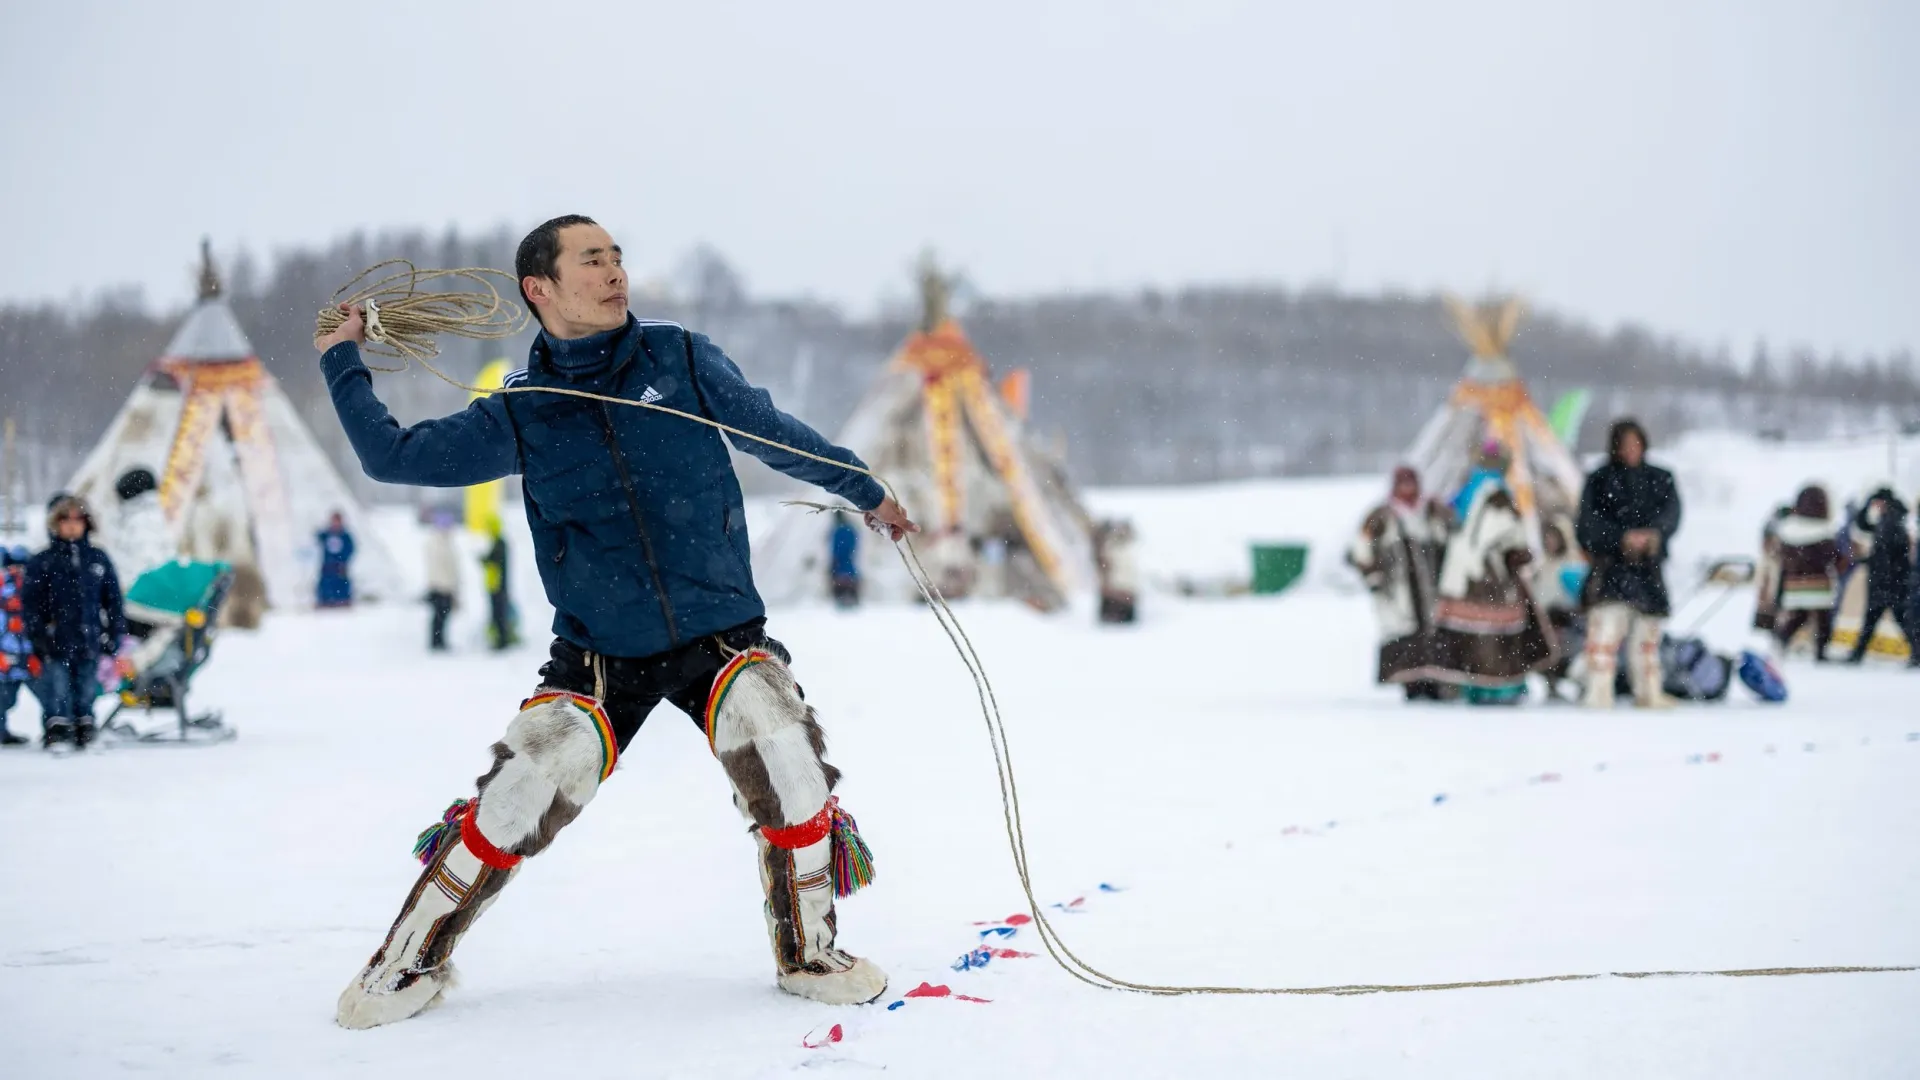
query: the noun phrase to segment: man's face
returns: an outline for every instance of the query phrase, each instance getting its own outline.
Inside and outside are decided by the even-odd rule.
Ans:
[[[1629,467],[1638,467],[1644,462],[1645,445],[1642,439],[1636,432],[1628,431],[1622,437],[1620,447],[1620,455],[1622,463]]]
[[[86,531],[84,516],[77,511],[68,511],[61,514],[55,521],[55,533],[61,540],[71,542],[80,540]]]
[[[617,328],[625,324],[628,314],[628,278],[622,263],[622,252],[606,230],[597,225],[573,225],[559,231],[560,249],[552,279],[529,277],[522,282],[548,329],[563,338],[574,338]]]

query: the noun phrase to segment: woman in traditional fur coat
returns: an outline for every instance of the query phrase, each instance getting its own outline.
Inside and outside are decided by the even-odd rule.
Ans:
[[[1543,557],[1529,568],[1534,600],[1555,632],[1559,653],[1553,663],[1542,670],[1547,680],[1550,698],[1561,701],[1561,683],[1569,679],[1570,662],[1585,637],[1580,599],[1589,567],[1584,554],[1576,544],[1572,521],[1564,514],[1545,519],[1542,524]]]
[[[1833,615],[1842,565],[1827,493],[1819,486],[1808,486],[1799,493],[1790,514],[1774,522],[1771,531],[1780,566],[1770,605],[1775,613],[1773,632],[1783,652],[1800,630],[1811,621],[1815,637],[1815,659],[1824,661],[1833,630]]]
[[[1524,697],[1526,674],[1550,667],[1557,649],[1555,636],[1528,587],[1522,572],[1532,558],[1525,524],[1503,479],[1479,477],[1465,506],[1465,512],[1446,547],[1436,601],[1433,661],[1438,680],[1465,687],[1468,702],[1478,704],[1512,704]]]
[[[1781,543],[1777,533],[1779,523],[1793,514],[1793,508],[1784,505],[1777,508],[1764,525],[1761,538],[1761,550],[1756,572],[1756,606],[1752,628],[1770,633],[1775,632],[1779,614],[1778,602],[1781,585]]]
[[[1450,516],[1445,507],[1432,500],[1422,498],[1418,474],[1408,466],[1396,468],[1389,500],[1367,514],[1346,558],[1362,576],[1374,598],[1380,629],[1377,679],[1381,683],[1401,683],[1408,700],[1440,699],[1443,687],[1428,677],[1433,625],[1432,616],[1440,561]]]

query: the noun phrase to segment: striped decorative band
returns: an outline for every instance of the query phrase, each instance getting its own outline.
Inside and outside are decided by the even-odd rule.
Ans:
[[[602,763],[599,779],[603,783],[614,769],[619,753],[617,743],[608,718],[600,702],[591,697],[566,691],[546,690],[536,694],[522,703],[521,707],[523,711],[551,701],[564,701],[587,716],[599,740],[602,756]]]
[[[720,670],[716,676],[708,697],[703,723],[711,752],[714,748],[717,715],[724,701],[741,673],[750,667],[775,660],[771,653],[759,649],[749,649],[736,654]]]

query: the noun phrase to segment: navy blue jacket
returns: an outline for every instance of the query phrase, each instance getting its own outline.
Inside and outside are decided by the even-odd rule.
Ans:
[[[554,634],[587,650],[617,657],[646,657],[765,615],[753,581],[741,492],[721,433],[700,423],[651,410],[547,393],[502,393],[479,399],[462,412],[402,428],[378,399],[356,345],[342,342],[322,356],[321,366],[346,434],[368,476],[378,481],[429,486],[467,486],[519,473],[545,593],[555,609]],[[507,377],[509,389],[565,388],[662,404],[851,465],[864,466],[857,457],[781,411],[706,336],[669,324],[630,319],[605,372],[574,380],[553,365],[544,333],[535,339],[527,368]],[[879,505],[885,492],[871,477],[738,438],[737,448],[800,480],[820,486],[864,511]]]
[[[76,542],[52,539],[48,547],[30,558],[26,567],[23,613],[27,634],[41,660],[80,665],[95,662],[109,643],[115,648],[126,631],[121,589],[111,559],[84,537]]]

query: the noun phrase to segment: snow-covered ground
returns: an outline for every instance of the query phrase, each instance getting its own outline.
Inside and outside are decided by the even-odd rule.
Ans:
[[[985,736],[968,679],[929,615],[917,609],[778,611],[772,621],[829,730],[843,792],[879,857],[879,882],[842,906],[843,943],[893,972],[889,1002],[924,981],[992,1001],[912,1000],[903,1008],[828,1009],[774,990],[750,845],[698,731],[668,705],[656,713],[588,812],[516,880],[460,948],[466,982],[439,1008],[396,1027],[351,1034],[331,1025],[334,998],[378,942],[413,876],[412,839],[488,765],[487,748],[535,680],[541,648],[481,652],[477,594],[456,617],[455,656],[426,654],[424,606],[291,616],[225,638],[198,689],[241,730],[236,742],[197,750],[122,749],[70,759],[0,753],[0,1074],[9,1077],[390,1075],[752,1077],[777,1075],[1491,1077],[1898,1077],[1920,1072],[1920,974],[1602,981],[1445,993],[1332,998],[1149,998],[1088,988],[1039,957],[952,971],[986,921],[1020,909]],[[1140,627],[1102,631],[1081,613],[1050,619],[1007,605],[961,607],[1008,715],[1038,892],[1045,902],[1088,899],[1057,922],[1083,958],[1139,981],[1276,985],[1449,980],[1612,970],[1919,963],[1920,676],[1791,665],[1792,702],[1763,708],[1737,687],[1729,704],[1660,714],[1405,707],[1371,683],[1369,605],[1318,581],[1280,598],[1206,602],[1152,596]],[[1196,538],[1149,549],[1149,565],[1168,572],[1224,566],[1251,534],[1344,537],[1371,481],[1266,486],[1301,510],[1274,512],[1239,488],[1111,498],[1145,522],[1190,522]],[[1736,646],[1751,600],[1739,595],[1710,621],[1710,637]],[[398,518],[383,523],[404,573],[417,574],[418,535]],[[534,642],[549,617],[525,564],[517,588]],[[799,1043],[839,1022],[845,1040],[816,1051]],[[995,944],[1041,952],[1029,930]],[[15,729],[37,728],[33,706],[20,706]]]

